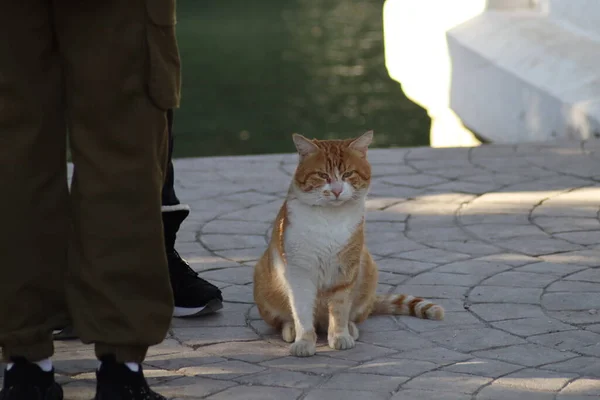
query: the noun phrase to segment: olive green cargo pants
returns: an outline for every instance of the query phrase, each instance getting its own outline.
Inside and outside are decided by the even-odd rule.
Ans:
[[[69,316],[84,343],[95,343],[97,357],[113,353],[119,361],[142,362],[149,346],[162,342],[169,327],[173,306],[163,239],[161,216],[161,197],[168,145],[166,109],[179,106],[179,56],[175,35],[175,0],[113,0],[91,1],[69,0],[0,0],[0,225],[0,342],[5,360],[21,356],[33,361],[49,357],[53,352],[52,329],[64,325]],[[67,131],[75,168],[70,195],[67,187],[66,154]]]

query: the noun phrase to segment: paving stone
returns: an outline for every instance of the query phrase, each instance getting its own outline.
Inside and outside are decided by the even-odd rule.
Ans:
[[[529,218],[527,213],[520,214],[518,213],[507,212],[503,213],[495,209],[493,213],[483,211],[476,213],[460,214],[459,219],[461,224],[466,226],[484,224],[506,224],[508,223],[518,225],[529,224]]]
[[[571,382],[562,389],[560,393],[564,395],[568,395],[591,396],[600,397],[600,380],[596,379],[592,379],[582,378]]]
[[[427,245],[431,247],[468,255],[477,256],[495,254],[505,250],[492,245],[484,243],[478,240],[472,240],[456,241],[444,241],[446,242],[438,241],[428,242]]]
[[[548,237],[548,234],[544,232],[537,227],[526,224],[521,225],[519,224],[500,224],[486,223],[488,224],[469,225],[467,229],[475,236],[481,238],[491,241],[503,240],[511,238],[526,236],[527,237],[537,236],[544,237]]]
[[[588,269],[583,271],[576,273],[565,278],[567,280],[573,280],[578,281],[591,282],[600,283],[600,269]]]
[[[593,283],[589,282],[575,281],[562,280],[553,283],[545,289],[548,292],[573,292],[577,293],[588,292],[600,292],[600,283]]]
[[[517,268],[516,271],[525,272],[531,272],[541,274],[548,274],[560,276],[564,276],[578,271],[587,268],[583,266],[578,266],[566,264],[560,264],[545,262],[539,262],[537,263],[530,264]]]
[[[256,373],[251,375],[247,375],[237,378],[236,381],[245,384],[264,386],[274,386],[295,388],[302,389],[306,389],[314,387],[320,383],[324,378],[319,375],[313,375],[305,373],[271,368],[273,369],[267,369],[262,372]]]
[[[226,361],[201,365],[191,366],[180,368],[177,372],[181,373],[187,376],[201,376],[205,378],[210,378],[222,380],[232,380],[242,376],[256,373],[264,370],[267,368],[256,365],[236,360],[228,360]]]
[[[496,245],[503,248],[524,253],[533,256],[538,256],[581,249],[581,246],[563,240],[548,238],[533,237],[529,236],[527,237],[523,237],[494,242]]]
[[[506,362],[530,367],[555,362],[559,362],[576,356],[576,354],[564,351],[555,350],[535,344],[523,344],[493,350],[479,351],[473,354],[479,357],[501,360]]]
[[[263,235],[238,235],[230,234],[232,235],[218,234],[202,234],[201,239],[206,247],[214,251],[220,250],[252,248],[257,247],[264,246],[266,247],[267,243]]]
[[[420,336],[435,342],[452,348],[458,351],[470,352],[494,347],[525,343],[525,341],[515,336],[493,329],[485,328],[463,330],[457,329],[448,329],[422,333]]]
[[[585,376],[600,378],[600,367],[598,363],[598,359],[595,357],[582,356],[569,359],[569,360],[543,366],[542,368],[550,370],[568,373],[573,373]]]
[[[564,240],[573,243],[581,245],[595,245],[600,243],[600,231],[582,231],[580,232],[573,232],[557,233],[553,235],[553,236]]]
[[[477,286],[469,293],[469,300],[475,303],[499,303],[510,300],[511,303],[532,304],[539,304],[542,293],[542,289],[530,288],[515,288],[491,286]]]
[[[503,385],[497,384],[495,382],[484,388],[477,394],[476,399],[479,400],[525,400],[523,399],[532,400],[555,400],[555,394],[548,392],[536,392],[525,388],[517,387],[507,387]]]
[[[483,319],[490,322],[521,318],[540,318],[545,316],[545,315],[540,306],[526,304],[504,303],[485,303],[481,304],[475,304],[470,306],[469,310],[473,312]]]
[[[173,331],[175,336],[184,343],[189,346],[196,346],[226,342],[247,341],[259,339],[256,333],[249,328],[245,327],[206,327],[201,329],[193,328],[174,328]]]
[[[452,241],[461,240],[467,240],[471,238],[459,227],[429,227],[427,228],[422,228],[414,230],[410,229],[407,233],[407,237],[419,242]]]
[[[549,316],[570,324],[586,324],[600,322],[600,312],[599,314],[595,308],[590,310],[580,311],[548,311],[545,313]],[[584,328],[589,329],[589,325]]]
[[[199,366],[209,364],[224,362],[226,359],[205,352],[201,350],[195,350],[188,348],[186,350],[175,353],[147,356],[145,362],[150,367],[174,371],[191,366]]]
[[[395,292],[398,293],[410,294],[416,296],[430,298],[434,297],[438,298],[451,299],[463,298],[468,291],[468,287],[460,286],[436,285],[415,285],[401,284],[396,288]]]
[[[232,285],[222,289],[222,295],[226,301],[241,303],[246,303],[250,304],[254,303],[253,291],[253,287],[250,283],[250,285]]]
[[[583,347],[600,344],[600,334],[581,330],[576,331],[559,332],[533,336],[527,339],[530,341],[545,346],[562,350],[572,350],[576,351]]]
[[[526,318],[503,321],[492,323],[493,327],[521,336],[526,336],[547,334],[559,331],[566,331],[575,330],[576,328],[571,325],[568,325],[556,320],[554,320],[548,317],[538,317],[536,318]]]
[[[239,262],[253,261],[258,260],[262,256],[266,249],[266,246],[261,246],[261,247],[227,250],[219,250],[214,252],[219,256],[232,261]]]
[[[202,228],[202,234],[236,234],[261,235],[265,233],[270,226],[270,223],[263,223],[255,221],[234,221],[218,219],[217,220],[211,221],[205,224]],[[179,241],[179,234],[177,238]]]
[[[462,361],[445,367],[441,370],[445,371],[495,378],[523,368],[521,366],[496,360],[476,358],[465,361]]]
[[[401,258],[415,261],[436,263],[439,264],[448,263],[460,260],[469,259],[470,257],[469,255],[451,252],[438,249],[422,249],[418,250],[415,250],[402,253]]]
[[[357,364],[356,362],[317,355],[308,358],[298,357],[288,357],[271,360],[261,363],[261,365],[272,368],[278,368],[287,370],[313,373],[320,374],[332,374],[340,370],[347,369]]]
[[[235,382],[222,381],[200,377],[183,377],[183,378],[171,380],[157,385],[152,385],[152,388],[167,398],[188,397],[201,398],[219,392],[236,385]]]
[[[214,400],[296,400],[301,396],[302,391],[298,389],[285,388],[261,386],[239,386],[230,388],[217,394],[207,397],[207,399]]]
[[[378,315],[376,316],[371,316],[366,320],[358,325],[361,334],[361,338],[363,337],[363,333],[372,332],[397,331],[399,326],[395,319],[391,316]]]
[[[507,286],[514,287],[537,288],[543,288],[556,279],[556,277],[552,275],[548,276],[534,273],[511,271],[506,271],[493,276],[481,282],[481,285],[492,286]]]
[[[393,240],[385,242],[379,241],[376,235],[367,235],[367,247],[372,254],[384,256],[400,256],[405,252],[420,249],[426,249],[427,247],[404,237],[402,233],[396,233],[397,238]]]
[[[412,377],[417,376],[423,373],[437,368],[436,364],[431,362],[425,361],[385,358],[379,358],[376,360],[367,362],[355,367],[350,368],[348,372],[357,373],[362,373],[403,377]]]
[[[585,218],[545,217],[539,217],[534,219],[534,222],[539,226],[543,228],[546,232],[553,233],[596,230],[600,229],[600,221],[596,219]]]
[[[392,210],[388,209],[383,211],[367,211],[366,216],[367,225],[373,221],[386,222],[395,221],[400,222],[404,222],[408,217],[408,215],[403,213],[395,212]]]
[[[557,392],[567,384],[571,379],[576,377],[578,375],[572,374],[559,373],[551,371],[547,371],[536,369],[525,369],[507,375],[494,381],[494,385],[502,386],[508,388],[518,388],[530,391],[531,392]]]
[[[445,312],[445,317],[442,324],[438,321],[413,318],[404,318],[400,321],[410,329],[419,332],[425,332],[440,329],[448,329],[453,327],[461,329],[480,327],[484,326],[482,322],[472,315],[471,313],[465,311],[451,312]],[[442,301],[441,303],[442,307],[444,305]]]
[[[391,177],[385,177],[381,179],[381,181],[390,184],[395,185],[412,187],[416,188],[420,188],[433,185],[440,183],[447,182],[447,179],[442,178],[431,175],[419,174],[414,174],[410,175],[402,175]]]
[[[423,389],[434,390],[444,392],[454,392],[471,394],[478,390],[481,387],[492,381],[492,379],[484,377],[457,373],[444,371],[437,371],[433,372],[429,372],[417,377],[406,384],[402,387],[414,389]]]
[[[388,271],[394,273],[404,274],[411,275],[415,275],[431,269],[436,267],[437,264],[416,261],[402,260],[394,258],[389,258],[377,262],[378,268],[382,271]]]
[[[323,389],[338,389],[342,388],[348,390],[359,390],[375,392],[384,392],[388,393],[393,392],[403,383],[410,379],[409,377],[378,375],[363,373],[352,373],[341,373],[334,376],[321,386]]]
[[[384,347],[376,346],[366,343],[357,342],[354,348],[342,351],[339,351],[330,349],[327,351],[319,354],[335,358],[339,358],[354,361],[360,362],[390,355],[391,354],[397,353],[397,350],[391,349]]]
[[[279,346],[265,341],[248,341],[244,342],[225,342],[202,347],[202,351],[211,355],[244,361],[253,363],[257,363],[289,355],[289,350],[287,345],[283,345]]]
[[[598,260],[600,260],[600,251],[596,250],[582,250],[578,251],[568,252],[563,253],[547,255],[540,257],[545,261],[555,263],[559,263],[581,265],[585,265],[595,267],[599,266]]]
[[[496,262],[501,263],[515,267],[523,266],[529,264],[539,262],[540,260],[534,257],[529,256],[522,254],[513,253],[509,253],[503,252],[504,253],[490,255],[481,257],[473,260],[473,261]]]
[[[384,271],[379,271],[379,276],[378,278],[379,282],[384,283],[390,285],[397,285],[409,279],[411,277],[410,276],[402,274],[392,273]]]
[[[436,285],[459,286],[472,286],[478,284],[481,278],[476,276],[452,273],[434,272],[425,272],[407,281],[407,284],[412,285]]]
[[[379,233],[386,232],[390,232],[395,233],[404,232],[405,228],[405,223],[399,222],[389,221],[391,222],[371,222],[365,225],[365,229],[367,236],[373,235],[375,236]]]
[[[554,293],[546,293],[543,297],[543,305],[549,310],[561,311],[574,310],[588,310],[597,308],[600,303],[600,293],[596,292],[596,293],[589,292],[584,296],[575,296],[571,293],[567,292],[558,292]]]
[[[406,389],[402,389],[392,397],[391,400],[471,400],[471,395],[462,393],[457,393],[441,392],[429,390]]]
[[[411,359],[413,360],[428,361],[437,363],[441,365],[453,364],[453,363],[466,360],[470,358],[469,355],[461,353],[442,347],[434,347],[430,348],[422,349],[399,353],[390,357],[394,358]],[[456,372],[462,372],[461,370]]]
[[[483,277],[493,275],[507,270],[513,268],[510,266],[505,264],[499,263],[486,262],[475,260],[469,260],[465,261],[459,261],[441,266],[434,269],[435,272],[453,273],[478,276]]]
[[[333,400],[363,399],[366,400],[388,400],[390,394],[370,391],[352,390],[328,389],[316,389],[309,392],[304,399],[307,400],[320,400],[324,399]]]
[[[431,342],[422,337],[406,331],[400,331],[396,325],[396,330],[389,331],[361,332],[360,341],[374,345],[402,351],[427,348],[434,346]]]
[[[253,268],[248,266],[241,266],[210,271],[202,273],[202,277],[207,280],[211,281],[214,279],[238,285],[244,285],[252,282],[253,276]]]

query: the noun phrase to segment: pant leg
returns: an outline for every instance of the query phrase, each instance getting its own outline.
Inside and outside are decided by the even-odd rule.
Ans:
[[[21,356],[33,361],[49,357],[53,354],[52,329],[64,323],[66,316],[63,279],[67,262],[68,194],[66,168],[66,134],[60,65],[52,23],[49,2],[45,0],[20,0],[16,1],[3,1],[0,14],[0,126],[0,182],[3,188],[0,198],[0,342],[5,360]]]
[[[161,194],[166,166],[168,141],[166,110],[179,104],[179,59],[174,29],[175,0],[135,0],[126,2],[117,0],[75,2],[68,0],[55,0],[55,7],[59,42],[65,61],[69,132],[74,168],[71,196],[74,233],[70,245],[67,296],[74,327],[84,343],[95,343],[97,357],[114,354],[119,362],[142,362],[149,346],[161,343],[170,325],[173,308],[173,299],[170,285],[162,231],[161,212]]]
[[[168,157],[168,161],[166,177],[162,191],[162,217],[164,233],[165,245],[167,253],[174,251],[176,236],[182,223],[189,214],[190,210],[189,206],[185,204],[181,204],[176,194],[174,186],[174,168],[172,160],[172,156],[174,143],[173,124],[173,110],[170,108],[167,114],[168,122],[169,142]]]

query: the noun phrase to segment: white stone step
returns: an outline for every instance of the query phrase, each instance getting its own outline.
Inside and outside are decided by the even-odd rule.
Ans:
[[[487,11],[448,31],[447,36],[452,70],[451,74],[450,105],[466,126],[486,139],[506,143],[548,139],[552,137],[585,139],[600,135],[600,40],[579,30],[570,29],[563,24],[554,22],[543,13],[532,11]]]

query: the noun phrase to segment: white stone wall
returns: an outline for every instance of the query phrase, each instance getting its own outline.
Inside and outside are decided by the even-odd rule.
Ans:
[[[400,82],[408,97],[427,108],[436,126],[439,145],[466,145],[457,133],[462,129],[461,123],[485,139],[502,143],[541,141],[556,138],[570,138],[585,139],[600,135],[600,0],[462,0],[458,1],[436,0],[387,0],[384,11],[384,21],[386,33],[386,61],[391,77]]]

